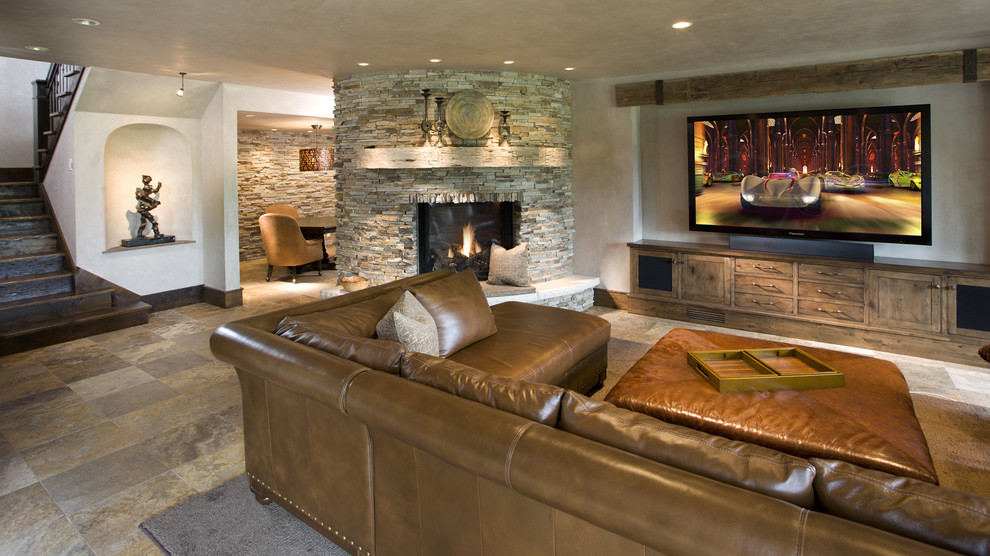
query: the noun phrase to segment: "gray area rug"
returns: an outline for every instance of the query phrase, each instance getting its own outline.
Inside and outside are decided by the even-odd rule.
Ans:
[[[139,526],[166,554],[175,555],[314,554],[337,556],[346,556],[348,553],[274,503],[265,506],[258,503],[250,490],[247,476],[243,475],[146,521]]]
[[[263,506],[255,501],[246,476],[242,476],[144,522],[141,527],[168,555],[291,554],[313,554],[346,555],[345,551],[275,504]],[[912,395],[917,416],[928,441],[937,472],[943,486],[990,496],[990,409],[923,394]],[[612,338],[609,343],[609,363],[605,386],[592,397],[601,400],[619,378],[650,348],[650,344]]]

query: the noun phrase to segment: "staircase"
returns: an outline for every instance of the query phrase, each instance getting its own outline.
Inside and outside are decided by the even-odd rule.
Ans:
[[[66,254],[59,246],[58,235],[31,168],[19,169],[0,169],[0,355],[14,353],[148,322],[150,306],[129,292],[121,291],[99,280],[78,279]]]

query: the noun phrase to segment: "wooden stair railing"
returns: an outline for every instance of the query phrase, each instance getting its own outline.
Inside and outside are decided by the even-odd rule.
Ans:
[[[46,173],[83,73],[85,67],[62,64],[52,64],[46,80],[35,80],[35,157],[34,161],[35,177],[38,182],[43,182]]]

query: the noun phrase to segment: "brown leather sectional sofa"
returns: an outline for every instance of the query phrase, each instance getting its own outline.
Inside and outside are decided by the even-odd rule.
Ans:
[[[484,329],[490,325],[482,309],[446,308],[477,294],[447,271],[415,277],[339,297],[274,312],[225,325],[211,339],[213,354],[237,368],[243,393],[246,468],[259,501],[275,501],[353,554],[505,555],[814,554],[932,554],[946,550],[974,554],[990,553],[990,499],[832,461],[804,460],[758,446],[701,433],[582,396],[601,383],[607,358],[608,322],[593,316],[529,304],[505,303],[491,308],[496,332],[440,358],[408,351],[397,343],[374,339],[375,324],[407,289],[418,295],[443,331]]]

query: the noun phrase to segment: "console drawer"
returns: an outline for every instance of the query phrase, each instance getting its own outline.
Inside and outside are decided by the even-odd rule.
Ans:
[[[757,259],[735,258],[735,272],[744,274],[777,277],[793,277],[793,263],[778,261],[772,261]]]
[[[858,285],[836,283],[805,281],[799,282],[799,297],[826,301],[855,303],[862,304],[865,302],[864,288]]]
[[[745,293],[750,294],[776,295],[783,296],[792,296],[794,289],[793,280],[790,278],[785,278],[779,279],[772,277],[750,276],[738,275],[735,277],[734,290],[737,295]]]
[[[814,300],[799,300],[798,313],[801,315],[813,317],[824,320],[830,320],[844,322],[864,322],[864,317],[865,311],[863,306],[840,304],[836,303],[822,302]]]
[[[754,310],[771,313],[786,314],[793,314],[793,299],[791,298],[752,294],[737,294],[735,300],[735,307]]]
[[[864,268],[835,266],[831,265],[823,265],[800,263],[798,271],[799,279],[823,280],[853,284],[863,284],[865,280]]]

